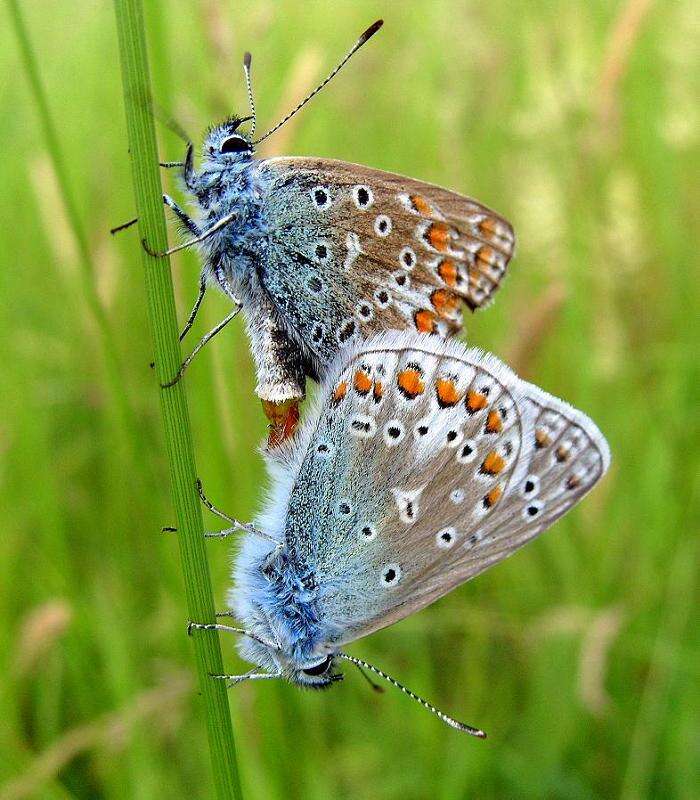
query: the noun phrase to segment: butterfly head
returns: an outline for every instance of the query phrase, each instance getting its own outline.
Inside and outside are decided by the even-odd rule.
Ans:
[[[287,677],[292,682],[302,687],[316,689],[325,689],[330,687],[334,683],[343,679],[343,674],[334,670],[335,662],[335,654],[329,654],[315,661],[311,661],[302,668],[297,667],[290,671]]]
[[[301,654],[297,648],[281,646],[256,635],[252,638],[250,634],[240,642],[240,653],[245,659],[258,665],[271,674],[287,680],[291,683],[305,688],[320,689],[328,688],[334,683],[343,679],[343,674],[335,671],[336,653],[323,653],[315,655]]]
[[[241,125],[252,117],[240,118],[234,116],[211,128],[204,139],[203,152],[204,159],[219,166],[223,169],[239,164],[249,162],[253,156],[254,148],[250,137],[239,129]]]

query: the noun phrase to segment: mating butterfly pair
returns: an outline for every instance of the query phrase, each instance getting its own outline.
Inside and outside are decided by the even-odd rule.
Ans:
[[[256,667],[242,676],[216,676],[232,683],[281,677],[302,685],[324,688],[343,677],[336,667],[341,659],[370,671],[402,689],[452,727],[481,737],[484,733],[446,715],[373,666],[341,650],[344,645],[413,613],[501,560],[551,525],[585,495],[606,471],[610,457],[604,437],[584,414],[520,379],[494,357],[443,339],[460,330],[462,303],[474,310],[486,304],[501,283],[514,248],[513,229],[504,219],[475,201],[436,186],[345,162],[310,158],[254,159],[254,147],[280,126],[256,140],[248,54],[244,63],[253,116],[227,120],[207,134],[200,171],[194,169],[191,142],[182,163],[184,183],[199,209],[194,221],[168,197],[164,198],[193,238],[168,253],[196,244],[204,260],[199,296],[182,335],[189,330],[210,281],[228,295],[237,307],[195,348],[195,352],[243,308],[258,376],[257,391],[273,424],[267,456],[275,490],[256,526],[243,524],[205,504],[232,524],[218,536],[243,530],[244,540],[235,568],[228,615],[239,617],[246,627],[192,622],[191,629],[223,629],[241,634],[240,653]],[[318,400],[301,431],[295,433],[306,376],[323,381]],[[329,77],[279,124],[297,112],[381,26],[380,21],[369,28]],[[252,121],[248,135],[240,126]]]

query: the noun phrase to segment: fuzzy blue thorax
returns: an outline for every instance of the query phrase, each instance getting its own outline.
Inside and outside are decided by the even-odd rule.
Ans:
[[[305,569],[301,575],[285,548],[275,558],[271,563],[261,563],[259,568],[266,584],[263,589],[261,601],[285,656],[292,662],[302,666],[315,659],[317,646],[326,639],[320,606],[321,592],[314,579],[314,572],[310,569]]]
[[[200,244],[208,276],[215,280],[226,293],[230,292],[232,286],[245,285],[252,269],[264,259],[269,243],[269,223],[266,213],[266,197],[269,179],[260,168],[260,162],[253,157],[252,147],[245,137],[235,133],[240,121],[232,119],[212,129],[204,142],[202,164],[199,172],[193,174],[187,186],[188,192],[193,196],[199,212],[197,221],[204,232],[222,218],[233,212],[237,215],[225,228]],[[238,149],[227,152],[232,143]]]
[[[268,542],[252,537],[246,537],[235,568],[236,584],[230,596],[231,604],[250,635],[241,637],[238,647],[241,656],[259,668],[297,684],[315,688],[323,688],[341,678],[331,670],[336,653],[333,644],[335,629],[325,620],[321,602],[325,594],[314,579],[314,570],[307,568],[300,569],[285,545],[270,550]]]

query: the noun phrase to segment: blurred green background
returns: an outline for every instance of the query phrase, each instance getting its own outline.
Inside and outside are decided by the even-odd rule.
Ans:
[[[579,508],[523,552],[415,616],[352,647],[448,711],[488,730],[486,743],[457,735],[395,691],[375,696],[355,673],[329,693],[305,692],[277,683],[241,686],[230,694],[246,798],[696,798],[700,789],[698,580],[698,280],[697,243],[700,56],[700,16],[694,0],[554,1],[311,2],[147,0],[148,32],[155,96],[197,140],[208,123],[245,106],[241,52],[252,49],[260,128],[277,121],[376,17],[385,17],[385,29],[307,109],[268,143],[267,153],[317,154],[405,173],[473,194],[512,220],[520,247],[495,306],[468,320],[468,340],[496,352],[525,376],[589,412],[610,440],[614,463],[607,478]],[[0,537],[0,798],[210,798],[211,790],[204,727],[196,692],[176,542],[158,530],[173,521],[135,230],[110,238],[108,229],[132,215],[133,206],[112,6],[108,2],[22,3],[62,154],[59,161],[77,205],[72,219],[6,5],[0,11],[0,83],[2,87],[0,272],[2,533]],[[256,449],[265,432],[243,329],[238,322],[205,351],[186,377],[200,474],[211,497],[232,514],[250,520],[260,502],[265,470]],[[198,266],[193,254],[177,254],[173,261],[181,318],[196,294]],[[218,606],[224,606],[231,556],[227,543],[208,544]],[[192,340],[225,315],[227,303],[209,295]],[[161,127],[161,157],[179,158],[183,145]],[[225,660],[232,673],[244,667],[225,638]]]

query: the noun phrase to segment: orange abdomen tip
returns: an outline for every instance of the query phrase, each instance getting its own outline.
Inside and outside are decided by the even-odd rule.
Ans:
[[[297,400],[290,400],[279,403],[263,400],[262,403],[264,411],[270,423],[268,438],[268,447],[272,449],[278,446],[294,435],[299,421],[299,405]]]

